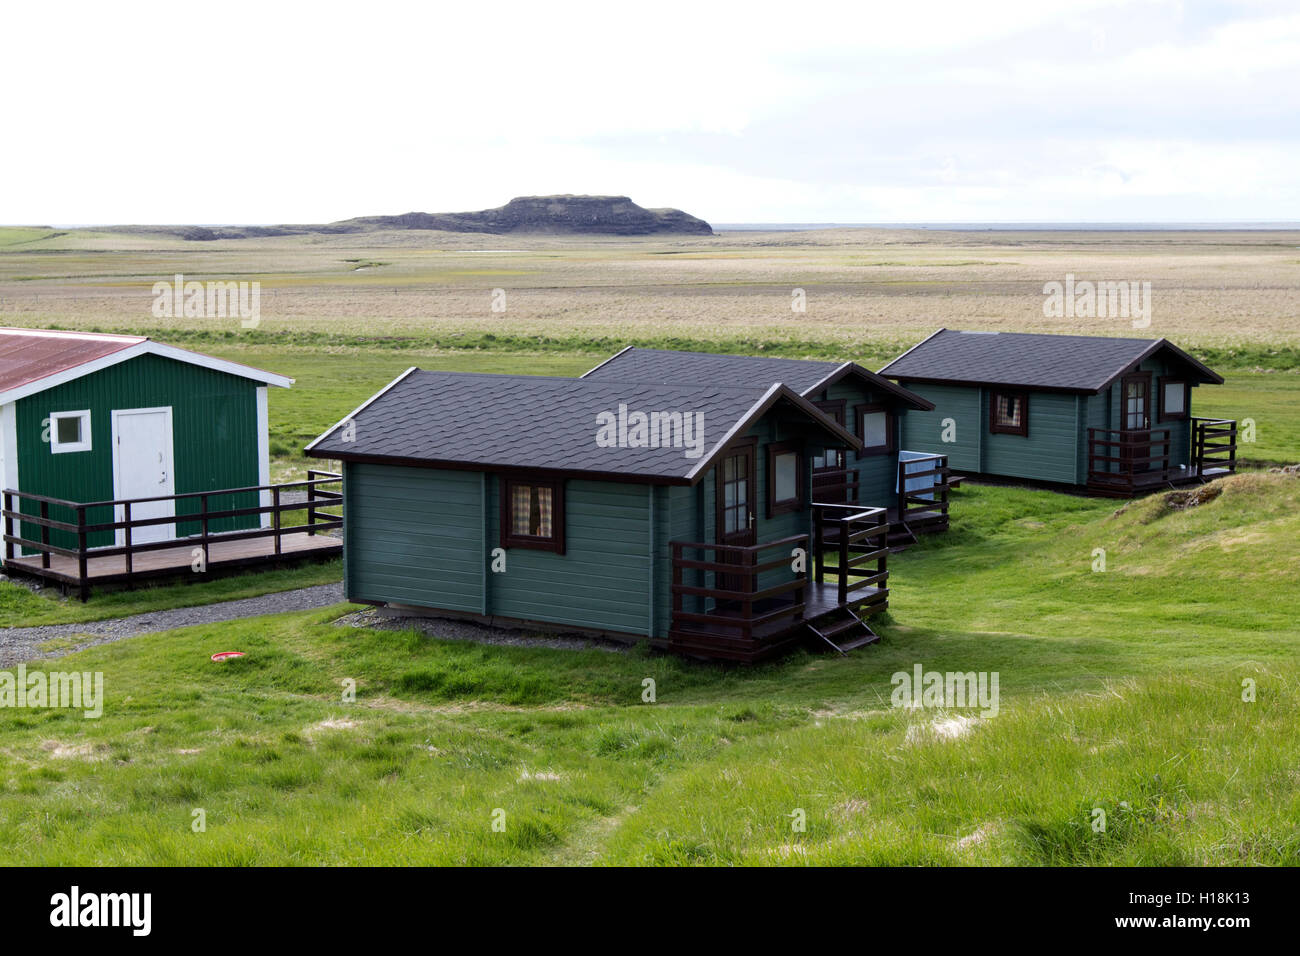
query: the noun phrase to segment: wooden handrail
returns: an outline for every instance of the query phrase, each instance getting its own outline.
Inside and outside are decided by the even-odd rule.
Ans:
[[[306,480],[141,498],[78,502],[6,488],[0,497],[5,563],[16,561],[19,548],[34,551],[40,555],[40,569],[51,573],[51,556],[69,559],[76,567],[75,585],[84,601],[89,593],[88,562],[93,559],[123,557],[128,577],[135,572],[134,558],[137,554],[189,545],[202,547],[205,566],[211,557],[210,544],[272,537],[274,556],[283,555],[283,535],[298,533],[315,534],[343,527],[342,516],[326,509],[342,508],[343,494],[320,486],[341,481],[341,474],[312,470]],[[138,543],[133,532],[140,528],[177,525],[188,523],[199,526],[200,534]],[[170,515],[138,518],[132,507],[161,501],[197,501],[197,511],[178,513],[174,506]],[[211,532],[213,521],[270,514],[272,527],[230,532]],[[259,505],[215,510],[210,505],[213,497],[259,494]],[[92,548],[91,536],[122,530],[123,543]],[[87,513],[110,508],[121,509],[121,518],[110,521],[88,521]],[[283,513],[304,510],[308,513],[307,525],[284,525]],[[283,490],[307,488],[304,501],[282,501]],[[51,539],[52,531],[76,537],[75,546],[55,544]],[[72,512],[74,520],[60,520],[49,515],[52,506]],[[39,541],[24,536],[23,524],[39,529]],[[270,490],[272,501],[267,505],[260,504],[260,493]],[[55,577],[66,583],[72,576],[61,570]],[[24,504],[35,507],[32,515],[22,511]]]

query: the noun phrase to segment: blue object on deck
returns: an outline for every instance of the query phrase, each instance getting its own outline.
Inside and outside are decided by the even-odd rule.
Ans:
[[[919,493],[920,497],[934,501],[934,491],[926,491],[941,482],[942,476],[938,474],[924,474],[935,470],[935,456],[931,454],[901,450],[899,454],[899,461],[902,466],[900,471],[905,474],[922,473],[920,477],[906,477],[906,491],[910,494]],[[895,481],[895,491],[898,492],[898,477]]]

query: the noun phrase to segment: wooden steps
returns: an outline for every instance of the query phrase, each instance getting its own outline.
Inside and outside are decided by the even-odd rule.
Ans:
[[[843,655],[853,650],[878,642],[880,638],[851,608],[845,607],[815,622],[808,622],[807,628],[823,646],[828,646]]]

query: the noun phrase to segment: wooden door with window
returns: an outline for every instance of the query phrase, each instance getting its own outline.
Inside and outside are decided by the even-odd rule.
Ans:
[[[1146,470],[1149,464],[1141,459],[1151,458],[1151,449],[1143,446],[1150,440],[1150,405],[1151,373],[1136,373],[1125,377],[1122,381],[1123,404],[1122,409],[1122,436],[1121,457],[1124,461],[1123,470],[1129,473]]]
[[[756,543],[755,513],[757,496],[755,463],[756,457],[755,443],[751,440],[727,451],[717,466],[715,543],[726,545],[748,546]],[[742,575],[716,574],[717,587],[724,590],[741,591],[747,586],[747,578]],[[726,552],[718,552],[718,563],[739,564],[745,556]]]

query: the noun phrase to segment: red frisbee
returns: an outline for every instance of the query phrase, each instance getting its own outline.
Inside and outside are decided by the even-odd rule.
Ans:
[[[225,652],[220,652],[212,655],[211,660],[215,662],[219,662],[234,658],[243,657],[245,652],[235,651],[227,651]]]

